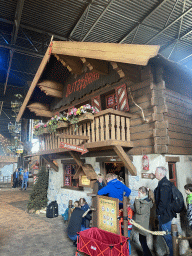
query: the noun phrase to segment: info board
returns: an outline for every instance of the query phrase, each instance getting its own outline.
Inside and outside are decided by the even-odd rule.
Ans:
[[[117,234],[119,234],[119,223],[118,219],[119,211],[119,200],[117,199],[104,196],[97,196],[97,227],[100,229]]]

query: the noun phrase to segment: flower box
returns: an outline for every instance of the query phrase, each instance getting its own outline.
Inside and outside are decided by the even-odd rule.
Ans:
[[[79,119],[78,122],[79,123],[83,122],[92,121],[94,119],[94,115],[91,113],[85,113],[81,115],[77,118]]]
[[[42,132],[42,134],[48,134],[49,133],[47,128],[44,128]]]
[[[57,129],[65,128],[68,127],[68,123],[66,122],[59,122],[57,125]]]

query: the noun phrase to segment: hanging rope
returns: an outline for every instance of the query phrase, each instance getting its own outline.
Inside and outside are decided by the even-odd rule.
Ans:
[[[151,231],[146,229],[137,223],[133,220],[132,219],[128,219],[130,223],[139,229],[147,232],[152,234],[153,235],[159,235],[163,236],[166,235],[171,234],[171,232],[165,231]]]

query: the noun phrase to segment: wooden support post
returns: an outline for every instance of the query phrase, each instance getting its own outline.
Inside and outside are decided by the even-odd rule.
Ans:
[[[50,167],[54,169],[54,170],[58,172],[58,168],[59,170],[58,166],[56,166],[53,162],[49,157],[50,156],[44,155],[42,157],[45,161],[46,162],[50,165]]]
[[[72,212],[72,206],[73,208],[72,201],[73,200],[69,200],[68,209],[69,207],[68,214],[68,222],[69,222]]]
[[[124,217],[123,221],[124,231],[124,236],[127,237],[128,237],[128,221],[127,216],[128,218],[127,207],[127,198],[125,195],[123,198],[123,219]]]
[[[179,256],[179,247],[178,232],[177,226],[176,224],[172,224],[171,227],[172,238],[173,250],[173,256]]]
[[[73,158],[77,164],[78,165],[81,167],[83,166],[83,162],[81,160],[79,156],[76,152],[69,151],[69,153]]]
[[[134,166],[132,162],[129,158],[127,154],[125,153],[124,149],[120,146],[114,146],[114,150],[120,159],[121,159],[125,166],[131,174],[131,175],[135,176],[137,175],[137,171],[135,166]]]
[[[97,209],[97,195],[95,194],[91,194],[92,198],[92,204],[91,208],[94,208],[95,210],[96,211],[92,211],[92,225],[90,226],[95,227],[97,227],[97,220],[98,216]]]

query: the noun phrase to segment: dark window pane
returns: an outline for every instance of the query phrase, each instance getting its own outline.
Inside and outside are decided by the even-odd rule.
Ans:
[[[173,179],[174,178],[173,173],[173,168],[172,164],[169,164],[169,179]]]

